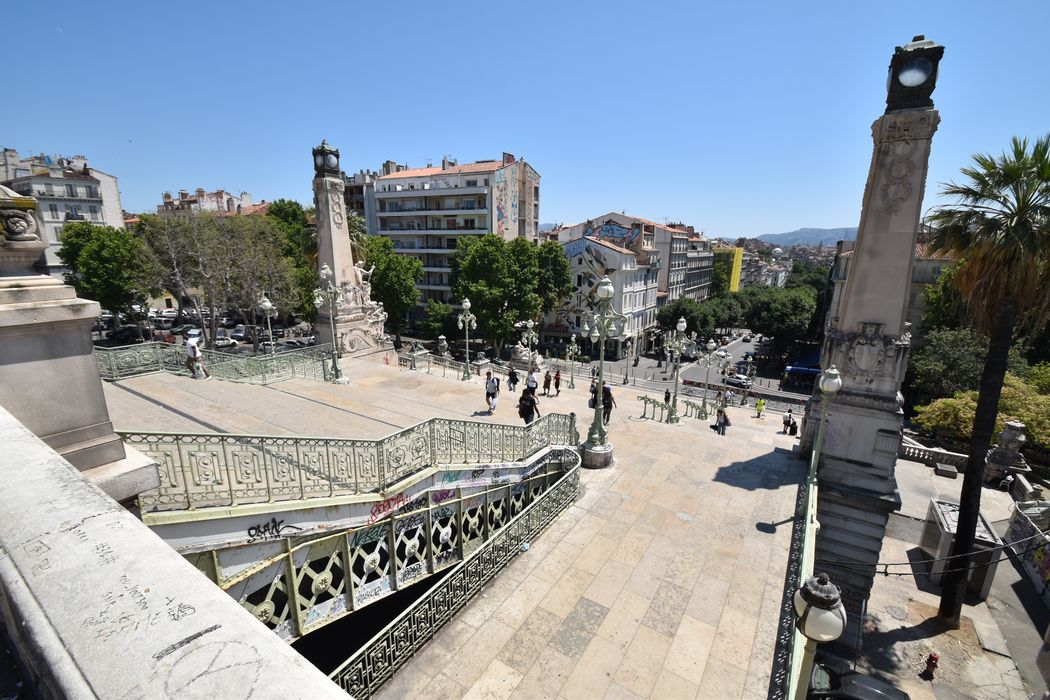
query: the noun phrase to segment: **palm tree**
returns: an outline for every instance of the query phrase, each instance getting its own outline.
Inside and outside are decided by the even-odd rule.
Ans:
[[[1045,325],[1050,304],[1050,136],[1038,140],[1030,150],[1028,139],[1013,138],[1009,149],[997,157],[984,154],[973,155],[973,166],[960,170],[967,180],[962,184],[950,183],[942,187],[942,194],[956,198],[956,203],[935,208],[929,218],[933,228],[933,249],[952,255],[960,261],[954,273],[954,284],[967,301],[968,312],[975,326],[989,335],[990,342],[982,374],[961,495],[956,538],[949,558],[939,609],[939,617],[949,628],[958,628],[980,505],[985,458],[993,435],[1009,351],[1015,332],[1038,329]]]

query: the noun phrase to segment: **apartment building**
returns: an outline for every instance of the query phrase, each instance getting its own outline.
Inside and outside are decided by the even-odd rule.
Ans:
[[[178,190],[178,197],[173,197],[172,192],[163,192],[162,201],[156,208],[156,214],[161,217],[170,218],[187,218],[198,213],[233,214],[247,214],[253,205],[251,195],[243,190],[238,196],[221,189],[208,193],[202,188],[197,188],[192,196],[188,190]]]
[[[420,304],[425,305],[429,299],[452,303],[449,255],[455,250],[461,237],[494,233],[506,239],[521,237],[537,242],[540,200],[540,176],[532,166],[505,152],[502,159],[478,161],[462,165],[447,157],[442,160],[441,167],[409,168],[384,164],[384,174],[375,179],[372,192],[375,202],[376,228],[369,232],[389,237],[398,252],[418,258],[423,263],[424,277],[417,286],[421,291]]]
[[[711,242],[703,236],[691,234],[687,240],[688,246],[686,258],[687,262],[685,281],[684,297],[698,301],[708,299],[714,262],[714,254],[711,249]]]
[[[40,229],[42,238],[49,244],[43,255],[42,265],[48,274],[61,278],[66,271],[57,254],[61,246],[61,230],[68,221],[85,221],[95,224],[123,228],[124,219],[116,177],[89,166],[86,156],[78,155],[72,157],[39,155],[22,158],[15,149],[4,148],[0,157],[0,183],[23,195],[36,197],[39,201]]]
[[[557,311],[547,314],[542,325],[542,338],[547,343],[566,344],[574,333],[583,353],[597,357],[598,350],[583,333],[583,316],[586,311],[594,311],[597,307],[596,287],[603,277],[608,276],[614,287],[612,301],[613,309],[627,317],[622,337],[606,339],[606,357],[611,360],[625,357],[636,351],[647,351],[648,330],[656,325],[657,295],[656,269],[649,267],[657,258],[596,237],[583,237],[561,244],[569,263],[574,290]]]

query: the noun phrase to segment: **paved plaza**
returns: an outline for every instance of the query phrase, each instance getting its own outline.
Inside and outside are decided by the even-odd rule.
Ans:
[[[380,691],[377,697],[499,698],[766,698],[797,490],[807,466],[794,455],[796,439],[780,434],[780,414],[757,420],[751,408],[730,408],[732,425],[722,438],[704,422],[687,418],[677,427],[642,419],[637,388],[620,387],[610,428],[617,461],[612,469],[582,472],[580,497]],[[142,376],[104,386],[113,422],[119,430],[251,433],[376,438],[434,416],[516,423],[516,395],[504,389],[496,414],[489,416],[480,379],[469,382],[360,361],[344,363],[352,385],[344,388],[300,379],[262,387],[160,374]],[[976,672],[945,671],[963,676],[966,683],[918,681],[913,663],[918,643],[932,643],[920,635],[880,636],[884,653],[871,655],[873,669],[893,673],[915,698],[932,697],[937,686],[957,694],[936,697],[1027,697],[987,605],[964,609],[999,651],[963,645]],[[908,626],[937,596],[918,589],[914,579],[878,579],[871,606],[886,630]],[[903,462],[898,467],[906,494],[904,524],[924,515],[928,490],[957,489],[961,481],[937,480],[926,467]],[[588,380],[556,397],[539,396],[541,412],[577,413],[581,435],[585,434],[592,414],[586,406]],[[882,560],[899,562],[915,544],[887,537]],[[991,520],[999,520],[1008,507],[996,500]]]

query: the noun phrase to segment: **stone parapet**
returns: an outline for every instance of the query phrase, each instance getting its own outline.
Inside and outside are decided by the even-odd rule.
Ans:
[[[0,525],[0,620],[26,675],[42,697],[158,698],[165,697],[212,697],[230,699],[254,697],[346,697],[335,685],[187,562],[1,407],[0,440],[4,445],[3,471],[7,485],[0,495],[0,511],[6,515]]]

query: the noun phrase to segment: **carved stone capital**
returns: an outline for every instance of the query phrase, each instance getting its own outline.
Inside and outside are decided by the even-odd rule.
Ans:
[[[874,122],[872,126],[873,138],[876,144],[880,144],[893,141],[907,141],[923,139],[930,140],[935,133],[940,122],[939,112],[935,110],[922,110],[886,114]]]

